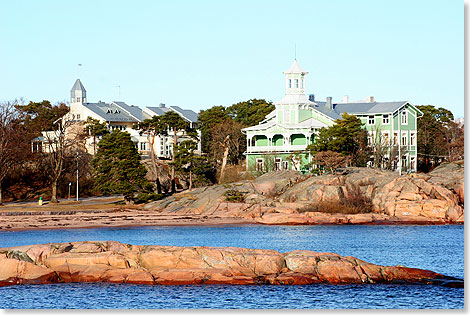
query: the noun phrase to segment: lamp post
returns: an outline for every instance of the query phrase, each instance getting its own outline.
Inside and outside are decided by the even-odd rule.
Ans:
[[[69,182],[68,198],[68,200],[70,200],[71,190],[71,184],[73,183]]]
[[[77,150],[76,160],[77,166],[76,183],[76,201],[80,200],[79,199],[79,158],[78,160],[79,156],[79,152]]]

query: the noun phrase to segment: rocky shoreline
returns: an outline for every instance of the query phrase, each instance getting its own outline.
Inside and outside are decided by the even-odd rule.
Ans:
[[[293,171],[282,171],[264,174],[252,181],[247,180],[234,183],[200,188],[180,193],[144,206],[146,210],[159,212],[163,215],[175,214],[186,215],[196,215],[241,218],[262,224],[436,224],[464,224],[464,167],[463,162],[446,163],[427,174],[413,174],[398,176],[395,172],[366,168],[348,168],[342,174],[317,176],[303,175]],[[327,206],[358,201],[368,201],[367,213],[350,214],[338,213],[328,213],[314,210],[320,205]],[[228,201],[227,194],[239,197]]]
[[[321,176],[303,175],[293,171],[284,171],[265,174],[251,181],[246,180],[234,183],[204,187],[178,193],[161,200],[140,206],[120,206],[90,209],[85,208],[69,211],[58,208],[31,210],[31,206],[15,207],[6,212],[5,207],[0,208],[0,231],[35,229],[118,227],[141,226],[213,225],[236,224],[297,225],[336,225],[363,224],[386,225],[414,224],[425,225],[464,224],[464,167],[463,162],[444,164],[428,174],[414,174],[399,176],[394,172],[365,168],[348,168],[342,174]],[[366,213],[349,214],[315,211],[315,206],[339,203],[357,195],[370,202],[370,211]],[[227,192],[240,194],[242,200],[227,200]]]
[[[463,280],[450,277],[427,270],[397,266],[380,266],[366,262],[351,256],[345,257],[332,253],[316,252],[304,250],[296,250],[285,253],[269,250],[228,247],[186,247],[124,244],[114,241],[55,243],[5,248],[0,248],[0,286],[23,284],[37,284],[79,282],[101,282],[158,285],[214,284],[252,285],[259,284],[284,285],[301,285],[322,283],[335,284],[428,284],[455,287],[463,287]]]

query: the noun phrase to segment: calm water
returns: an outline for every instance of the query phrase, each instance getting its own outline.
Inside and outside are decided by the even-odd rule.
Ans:
[[[200,227],[161,227],[48,230],[13,232],[0,232],[0,247],[16,246],[36,243],[61,242],[88,240],[113,240],[137,245],[144,244],[187,246],[229,246],[270,249],[282,252],[298,249],[333,252],[346,256],[350,255],[374,263],[384,265],[398,265],[427,269],[460,278],[464,278],[464,227],[459,225],[439,226],[265,226],[250,225],[246,226]],[[342,308],[464,308],[464,290],[459,288],[448,288],[425,285],[354,285],[264,286],[229,286],[223,285],[201,286],[157,286],[102,284],[55,284],[51,285],[31,285],[0,287],[0,308]]]

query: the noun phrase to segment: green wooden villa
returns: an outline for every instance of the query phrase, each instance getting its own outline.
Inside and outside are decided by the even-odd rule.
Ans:
[[[242,130],[247,136],[246,166],[248,170],[264,171],[285,169],[303,171],[308,170],[308,164],[312,157],[306,154],[307,145],[315,142],[315,136],[320,128],[332,126],[335,120],[342,117],[343,113],[352,114],[361,119],[368,133],[368,143],[373,146],[377,141],[388,148],[389,154],[395,150],[396,159],[392,161],[392,169],[408,172],[416,172],[417,164],[417,118],[422,117],[422,112],[407,101],[383,102],[376,102],[372,96],[362,101],[350,102],[347,96],[339,103],[334,103],[331,97],[327,97],[325,101],[316,101],[314,95],[305,96],[307,72],[300,68],[299,63],[295,59],[292,65],[285,73],[285,96],[279,101],[275,103],[275,109],[259,124]]]

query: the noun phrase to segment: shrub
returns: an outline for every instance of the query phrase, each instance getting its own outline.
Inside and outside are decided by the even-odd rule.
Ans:
[[[347,186],[345,196],[339,200],[331,200],[314,203],[309,204],[302,208],[297,209],[299,213],[308,212],[336,213],[345,214],[351,214],[368,213],[372,212],[372,203],[371,199],[366,196],[361,192],[360,187],[356,186]]]
[[[151,193],[139,193],[136,198],[135,204],[147,203],[153,201],[159,200],[163,198],[163,194]]]
[[[224,195],[227,202],[244,202],[246,194],[246,192],[242,192],[237,190],[230,189],[232,190],[229,190],[225,191]]]

